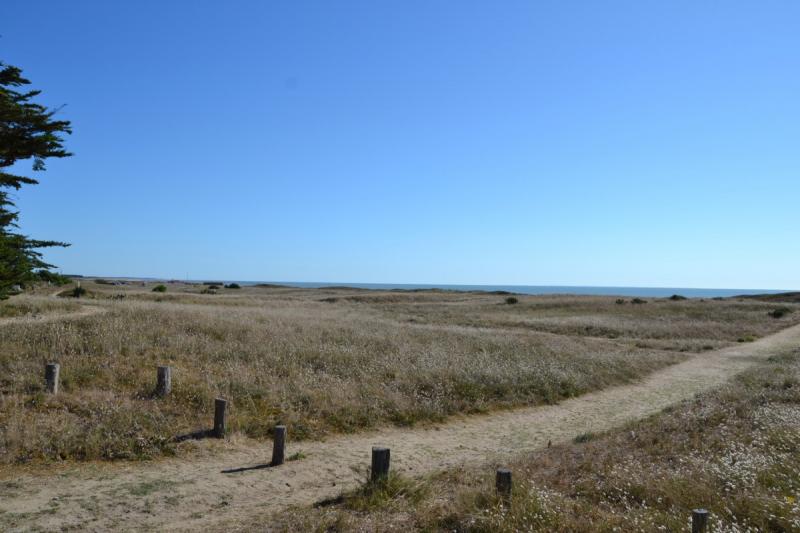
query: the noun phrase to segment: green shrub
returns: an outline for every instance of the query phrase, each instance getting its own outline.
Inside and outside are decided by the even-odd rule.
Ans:
[[[160,284],[153,287],[152,292],[155,292],[164,293],[167,291],[167,287],[165,285],[161,284]]]
[[[72,281],[68,277],[55,273],[45,270],[39,270],[35,275],[42,281],[47,282],[57,286],[62,286],[70,283]]]
[[[584,443],[588,442],[594,439],[597,436],[593,433],[589,432],[581,434],[580,434],[576,436],[573,440],[573,442],[577,444]]]
[[[307,456],[303,451],[299,451],[292,454],[286,458],[287,463],[288,462],[301,460],[307,458]]]
[[[668,300],[677,301],[685,300],[688,299],[684,296],[676,294],[674,294],[668,298],[670,299]]]
[[[648,301],[639,298],[635,298],[631,300],[632,305],[633,304],[646,304],[647,302]]]
[[[83,296],[88,296],[89,292],[81,286],[76,286],[76,287],[59,292],[56,296],[63,298],[79,298]]]
[[[223,286],[227,289],[240,289],[241,287],[239,284],[235,283],[230,283]]]
[[[369,512],[387,508],[398,501],[403,500],[412,504],[420,502],[429,495],[429,486],[424,481],[420,481],[392,472],[385,478],[374,481],[367,481],[360,487],[342,496],[342,502],[346,508],[360,512]]]
[[[622,305],[626,303],[625,299],[619,298],[614,302],[618,305]]]
[[[774,318],[781,318],[793,312],[792,308],[784,307],[781,307],[774,309],[767,314]]]
[[[85,296],[87,293],[86,289],[80,286],[76,286],[76,287],[72,289],[71,294],[72,297],[76,298],[80,298],[81,296]]]
[[[518,299],[515,297],[509,297],[505,299],[505,303],[509,305],[517,304],[518,303]]]

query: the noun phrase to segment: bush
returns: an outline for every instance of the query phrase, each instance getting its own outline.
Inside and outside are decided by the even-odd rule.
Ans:
[[[676,294],[674,294],[668,298],[670,299],[668,300],[677,301],[685,300],[688,299],[684,296]]]
[[[106,285],[113,285],[113,282],[105,279],[99,278],[98,278],[93,281],[97,284]]]
[[[161,284],[160,284],[153,287],[152,292],[155,292],[164,293],[167,291],[167,287],[165,285]]]
[[[70,283],[72,281],[68,277],[55,273],[45,270],[39,270],[35,275],[42,281],[47,282],[57,286],[62,286]]]
[[[618,305],[622,305],[626,303],[625,299],[619,298],[614,302]]]
[[[505,299],[505,303],[509,305],[517,304],[518,303],[518,299],[515,297],[509,297]]]
[[[429,486],[422,482],[392,472],[385,478],[374,481],[367,481],[360,487],[342,496],[342,502],[346,508],[361,512],[369,512],[384,509],[401,500],[414,504],[420,502],[429,495]]]
[[[635,298],[631,300],[632,305],[633,304],[646,304],[647,302],[648,301],[639,298]]]
[[[774,309],[767,314],[774,318],[781,318],[793,312],[792,308],[784,307],[781,307]]]
[[[583,433],[576,436],[573,440],[574,443],[579,444],[588,442],[594,439],[596,436],[595,434],[591,432],[586,432],[588,433]]]
[[[239,284],[235,283],[231,283],[223,286],[227,289],[240,289],[241,287]]]
[[[201,292],[201,294],[210,294],[212,295],[217,294],[216,288],[218,288],[214,286],[211,286],[211,287],[203,289]]]
[[[77,286],[72,289],[70,289],[63,291],[58,294],[59,297],[64,297],[79,298],[88,295],[88,291],[81,286]]]

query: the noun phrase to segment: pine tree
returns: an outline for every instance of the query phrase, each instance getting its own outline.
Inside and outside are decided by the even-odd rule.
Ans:
[[[11,196],[12,190],[18,190],[24,185],[34,185],[39,182],[35,179],[10,172],[15,163],[28,160],[32,160],[32,171],[39,172],[45,170],[45,160],[49,158],[62,158],[72,155],[63,148],[63,135],[71,133],[70,122],[53,119],[57,111],[31,101],[42,91],[23,89],[31,83],[23,77],[20,68],[0,63],[0,298],[6,298],[14,285],[22,286],[36,279],[48,278],[52,275],[46,270],[53,267],[45,262],[39,249],[55,246],[69,246],[63,242],[35,240],[18,233],[18,212]]]

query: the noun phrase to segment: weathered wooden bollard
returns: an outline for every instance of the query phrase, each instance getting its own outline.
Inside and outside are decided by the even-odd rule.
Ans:
[[[213,430],[214,434],[217,438],[224,438],[225,434],[226,409],[228,401],[221,398],[216,398],[215,401],[214,426]]]
[[[46,392],[53,394],[57,394],[59,389],[59,385],[60,365],[57,363],[50,363],[46,365],[45,372]]]
[[[390,452],[389,448],[381,447],[372,447],[371,474],[371,482],[377,482],[388,477],[390,464]]]
[[[158,366],[157,371],[157,379],[156,394],[159,396],[164,396],[168,395],[171,391],[171,367],[167,366]]]
[[[284,463],[286,431],[286,426],[282,425],[276,426],[274,431],[273,450],[271,464],[273,466],[277,466]]]
[[[508,469],[500,468],[496,470],[496,490],[498,495],[506,505],[510,504],[512,489],[512,472]]]
[[[709,513],[706,509],[694,509],[692,512],[692,533],[703,533],[706,531],[708,523]]]

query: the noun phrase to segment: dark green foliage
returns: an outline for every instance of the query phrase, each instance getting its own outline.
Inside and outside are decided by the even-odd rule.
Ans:
[[[63,298],[78,298],[90,295],[89,294],[89,291],[79,285],[70,289],[63,290],[57,294],[58,297]]]
[[[152,292],[156,292],[163,293],[167,291],[167,287],[165,286],[166,285],[160,284],[153,287]]]
[[[668,300],[677,301],[685,300],[688,299],[684,296],[676,294],[674,294],[668,298],[670,299]]]
[[[0,63],[0,298],[5,298],[13,286],[37,280],[37,270],[51,268],[43,259],[38,249],[54,246],[67,246],[62,242],[34,240],[17,232],[18,212],[10,195],[12,191],[17,191],[24,185],[34,185],[39,182],[32,178],[7,172],[15,163],[32,160],[32,171],[45,171],[45,159],[67,157],[71,155],[63,149],[63,135],[71,133],[70,122],[53,119],[58,110],[52,110],[32,101],[41,91],[18,91],[20,87],[31,84],[28,80],[22,77],[20,69]]]
[[[773,310],[768,313],[770,317],[777,318],[781,318],[788,314],[792,313],[792,309],[788,307],[780,307]]]
[[[72,281],[68,277],[63,275],[51,272],[51,271],[42,269],[36,272],[36,277],[39,281],[46,282],[58,286],[62,286],[70,283]]]
[[[223,286],[227,289],[240,289],[241,287],[239,284],[235,283],[230,283]]]
[[[518,303],[518,299],[515,297],[509,297],[505,299],[505,303],[511,305],[516,304]]]
[[[618,305],[622,305],[626,303],[624,299],[620,298],[618,299],[616,299],[615,303]]]
[[[635,298],[631,300],[632,305],[633,304],[646,304],[647,302],[648,301],[639,298]]]

